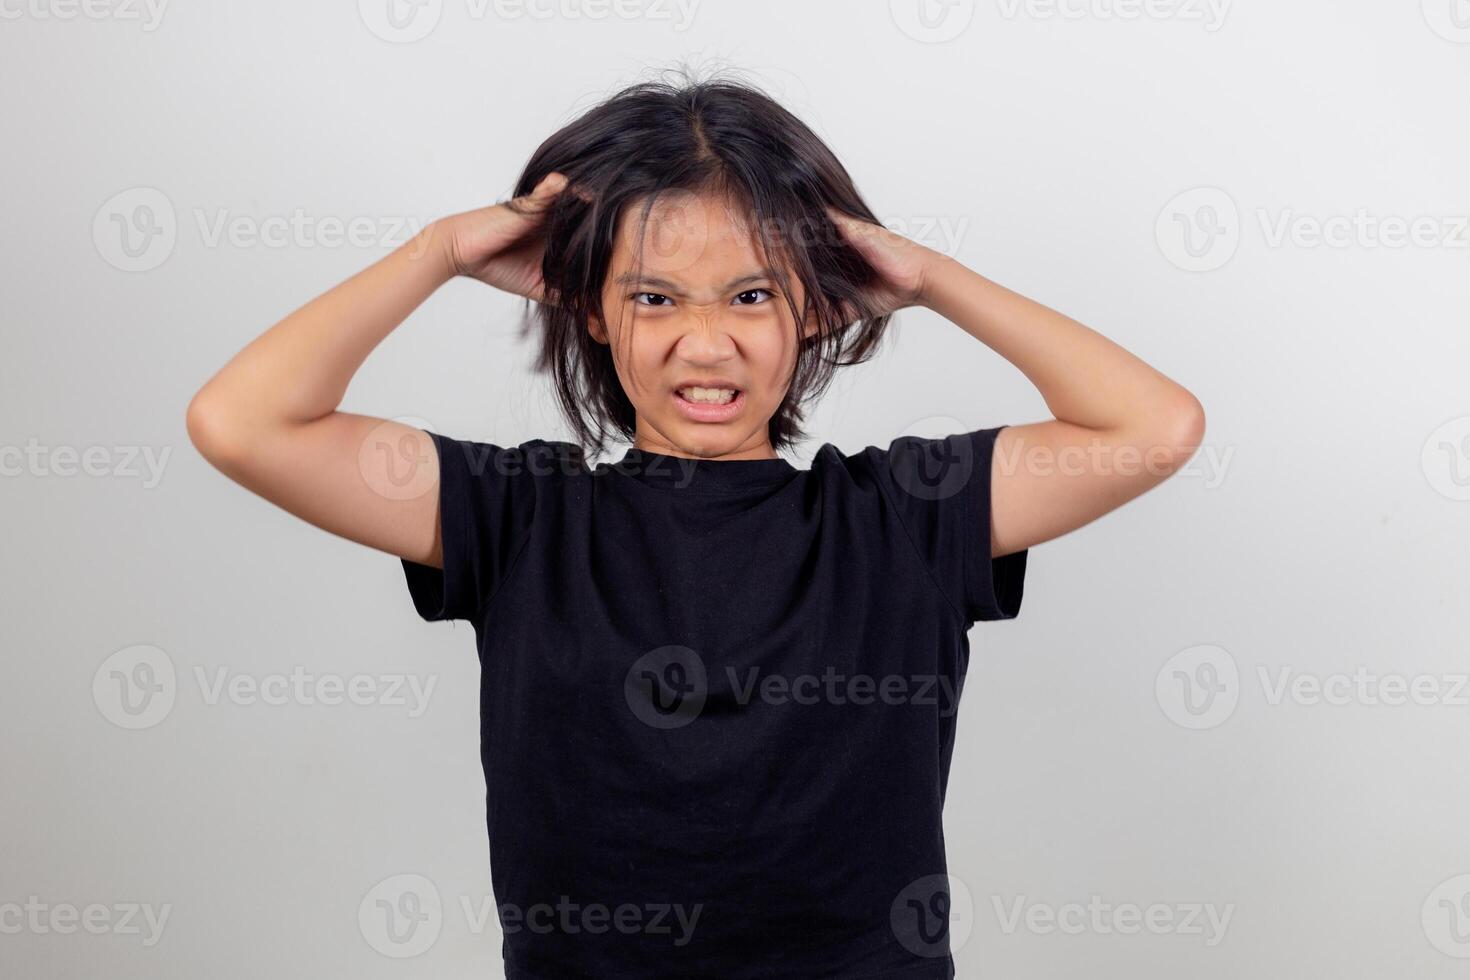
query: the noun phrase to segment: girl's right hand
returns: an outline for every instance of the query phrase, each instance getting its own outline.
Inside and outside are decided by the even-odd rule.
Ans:
[[[490,206],[445,217],[449,258],[455,274],[474,278],[500,289],[540,302],[546,301],[541,270],[545,241],[543,222],[546,209],[567,186],[567,177],[557,172],[546,174],[529,194]]]

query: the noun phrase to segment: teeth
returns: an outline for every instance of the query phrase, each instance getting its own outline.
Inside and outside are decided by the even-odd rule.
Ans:
[[[735,396],[736,392],[732,389],[693,387],[680,389],[681,395],[689,401],[694,402],[721,404],[729,403]]]

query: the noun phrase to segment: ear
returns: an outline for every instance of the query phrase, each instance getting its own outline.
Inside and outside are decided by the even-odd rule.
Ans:
[[[609,342],[606,326],[601,317],[594,313],[590,315],[587,325],[587,329],[589,334],[593,340],[606,346]]]
[[[802,335],[804,340],[809,340],[818,335],[820,331],[820,324],[815,309],[807,312],[806,318],[803,324]],[[844,307],[843,312],[845,324],[852,322],[852,318],[846,317],[849,311]]]
[[[809,310],[806,315],[802,328],[802,336],[804,340],[810,339],[818,333],[819,324],[814,310]]]

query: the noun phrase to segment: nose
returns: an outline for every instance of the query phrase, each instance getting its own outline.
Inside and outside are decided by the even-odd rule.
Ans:
[[[736,346],[732,337],[723,327],[721,318],[716,312],[700,312],[688,316],[676,344],[676,352],[685,360],[693,364],[717,364],[731,359],[736,354]]]

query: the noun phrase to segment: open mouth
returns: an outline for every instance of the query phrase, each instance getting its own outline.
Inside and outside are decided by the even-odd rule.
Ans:
[[[673,395],[674,402],[684,416],[695,421],[708,422],[722,422],[738,414],[745,402],[745,393],[740,388],[687,386],[674,390]]]
[[[718,405],[727,404],[735,400],[739,393],[739,389],[729,388],[709,388],[692,386],[675,390],[676,394],[686,401],[696,404],[711,404]]]

